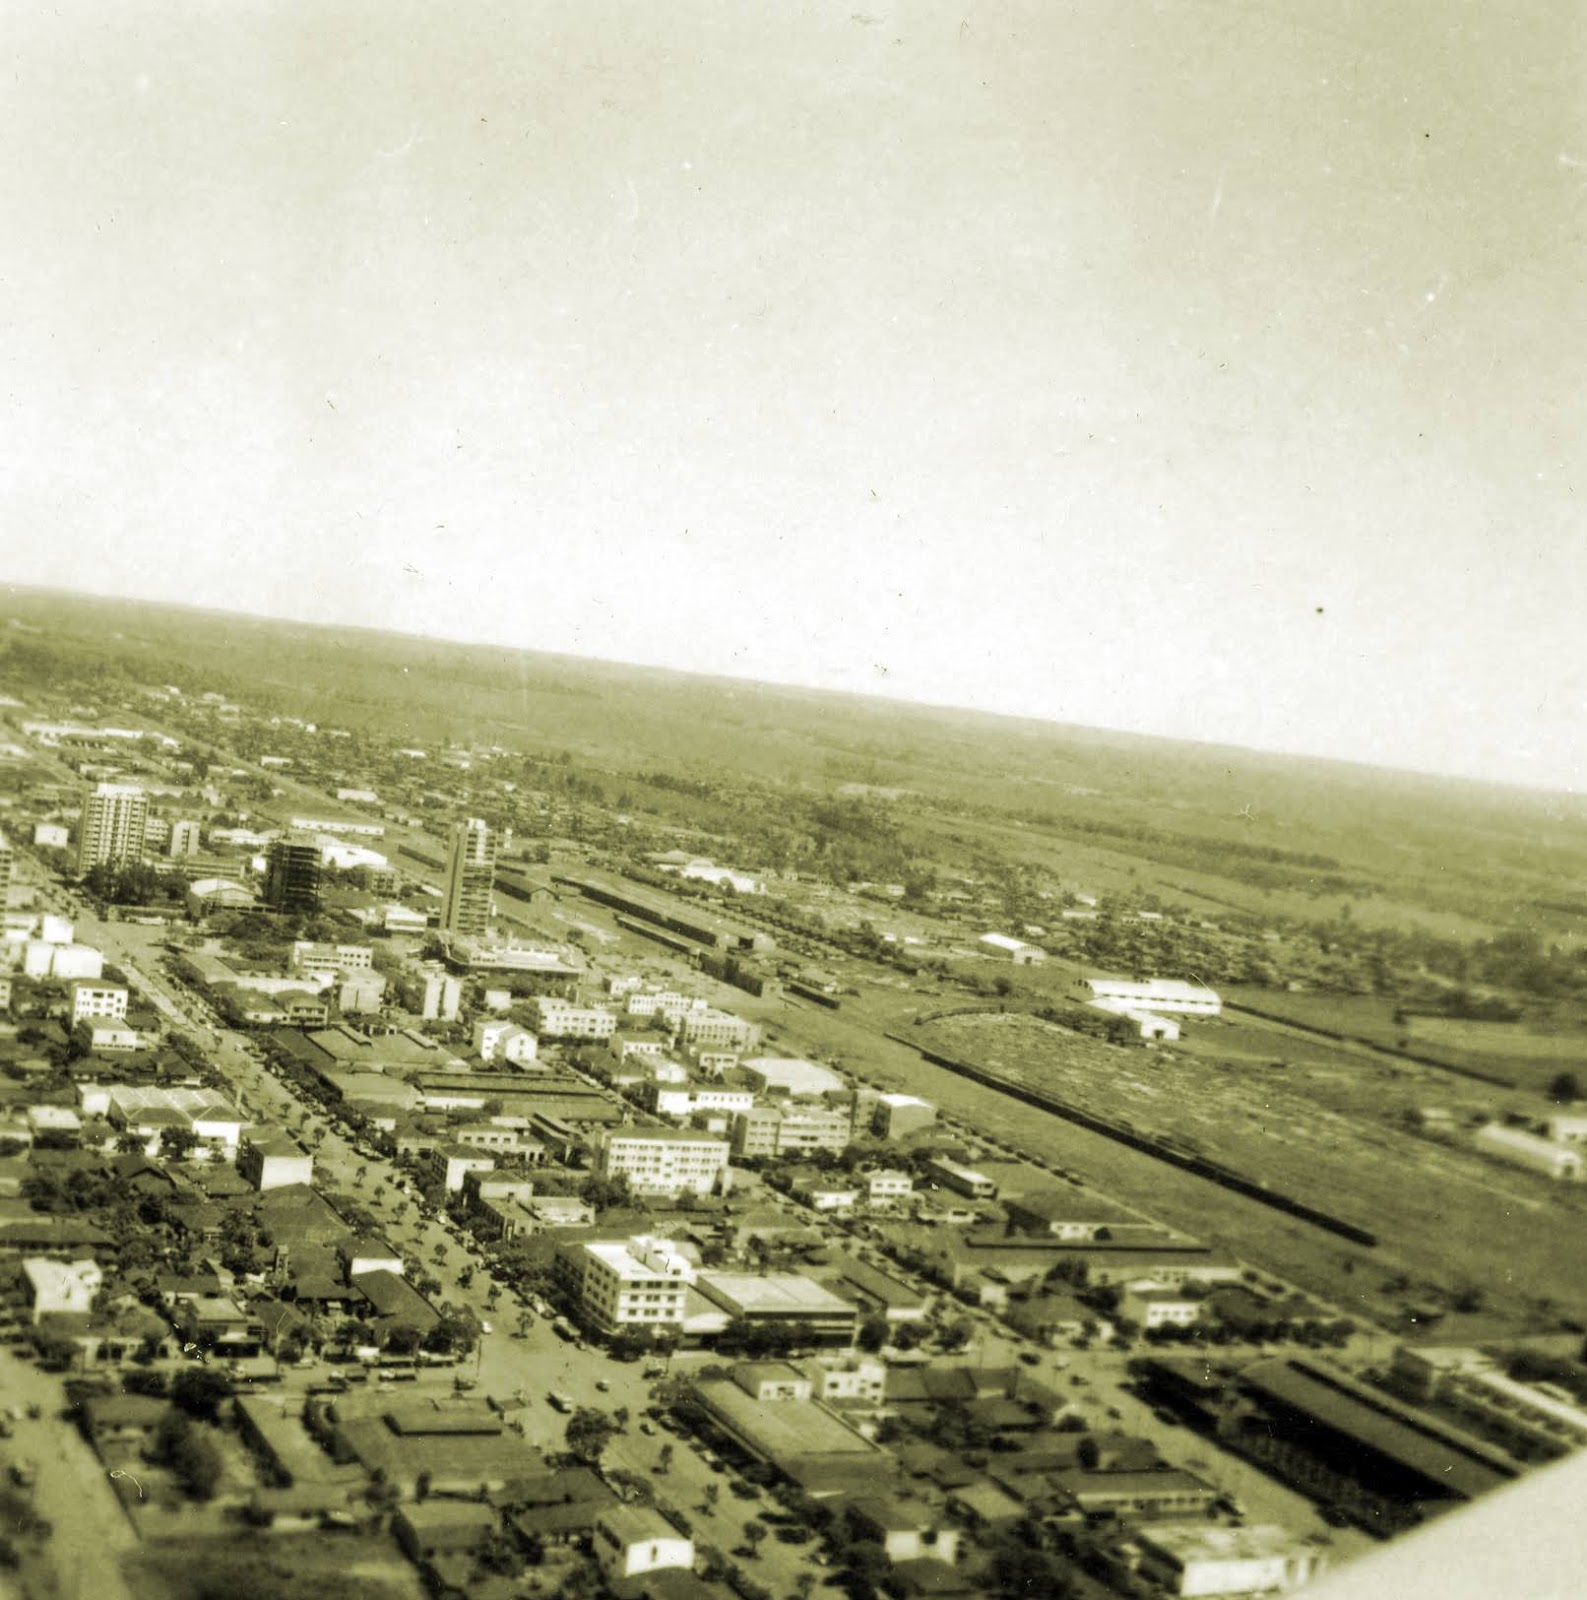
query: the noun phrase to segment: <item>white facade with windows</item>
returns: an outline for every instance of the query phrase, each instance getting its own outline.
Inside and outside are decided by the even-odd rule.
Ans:
[[[620,1328],[677,1326],[683,1321],[688,1290],[695,1277],[693,1264],[666,1240],[643,1236],[620,1242],[605,1241],[583,1242],[564,1246],[557,1256],[557,1273],[575,1301],[584,1320],[600,1332],[611,1333]]]
[[[684,1193],[711,1194],[725,1178],[729,1152],[728,1144],[719,1138],[680,1131],[616,1129],[603,1132],[598,1148],[597,1169],[605,1177],[627,1177],[633,1189],[640,1194],[675,1196]]]
[[[123,1020],[127,1013],[129,993],[126,985],[77,982],[71,986],[71,1020],[73,1025],[88,1019],[101,1018]]]

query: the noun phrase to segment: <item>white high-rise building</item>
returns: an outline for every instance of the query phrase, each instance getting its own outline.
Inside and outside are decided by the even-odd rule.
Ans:
[[[490,921],[497,843],[486,823],[477,817],[454,825],[451,833],[441,925],[442,931],[479,940],[487,934]]]
[[[85,794],[79,829],[77,864],[79,875],[98,865],[120,866],[142,862],[145,848],[145,830],[148,817],[148,798],[140,787],[101,782]]]

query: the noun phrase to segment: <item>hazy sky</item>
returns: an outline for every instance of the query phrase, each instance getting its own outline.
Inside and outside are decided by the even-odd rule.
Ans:
[[[775,3],[142,0],[74,0],[0,21],[0,501],[4,577],[589,654],[1561,786],[1587,784],[1587,527],[1579,510],[1587,432],[1587,14],[1579,0],[1052,0]]]

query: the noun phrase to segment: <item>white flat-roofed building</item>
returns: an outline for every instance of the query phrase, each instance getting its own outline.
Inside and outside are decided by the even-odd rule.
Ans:
[[[796,1328],[810,1343],[852,1345],[858,1322],[858,1308],[808,1277],[790,1273],[761,1274],[703,1271],[697,1273],[696,1288],[735,1321],[750,1324],[776,1323]]]
[[[91,1019],[123,1020],[127,1012],[129,992],[124,984],[87,981],[73,982],[70,991],[72,1025]]]
[[[556,1258],[556,1272],[586,1322],[604,1334],[626,1327],[667,1327],[682,1324],[688,1292],[695,1279],[694,1265],[668,1240],[641,1235],[622,1241],[586,1241],[563,1245]]]
[[[642,990],[628,991],[625,1009],[628,1015],[645,1017],[662,1016],[670,1026],[676,1027],[681,1019],[691,1011],[703,1011],[710,1008],[705,998],[692,997],[670,990]]]
[[[292,967],[301,972],[325,972],[341,974],[370,970],[373,965],[373,951],[372,946],[324,943],[301,939],[293,943],[290,960]]]
[[[712,1007],[692,1009],[682,1015],[676,1025],[681,1042],[690,1047],[722,1047],[741,1050],[753,1049],[761,1036],[758,1025]]]
[[[95,1297],[105,1282],[101,1268],[91,1260],[61,1262],[45,1258],[24,1258],[21,1265],[32,1322],[36,1324],[46,1315],[55,1313],[86,1314],[92,1310]]]
[[[1118,1013],[1145,1012],[1208,1016],[1218,1016],[1221,1012],[1221,999],[1215,991],[1205,986],[1174,979],[1155,978],[1143,980],[1132,980],[1106,975],[1093,975],[1074,979],[1071,994],[1082,1003]]]
[[[1117,1307],[1118,1316],[1133,1322],[1144,1332],[1163,1327],[1189,1327],[1199,1319],[1204,1301],[1186,1295],[1181,1290],[1150,1280],[1126,1284],[1122,1292]]]
[[[141,1047],[142,1039],[137,1031],[114,1019],[86,1021],[81,1025],[83,1031],[80,1036],[86,1043],[91,1054],[134,1052]]]
[[[1544,1136],[1552,1142],[1562,1144],[1587,1144],[1587,1116],[1579,1114],[1560,1114],[1549,1117],[1544,1124]]]
[[[496,1162],[494,1154],[460,1143],[438,1145],[432,1149],[429,1160],[430,1176],[449,1193],[461,1192],[465,1175],[470,1172],[494,1170]]]
[[[700,1111],[732,1114],[749,1111],[754,1106],[754,1096],[750,1090],[715,1086],[710,1084],[687,1083],[680,1085],[662,1084],[658,1082],[646,1086],[645,1100],[648,1107],[659,1115],[676,1118],[686,1118]]]
[[[323,834],[379,838],[384,836],[386,830],[383,824],[350,818],[322,818],[293,816],[290,820],[290,827],[294,830]]]
[[[311,1185],[313,1181],[313,1156],[285,1136],[245,1138],[240,1142],[237,1159],[237,1172],[261,1192],[292,1185]]]
[[[1040,947],[1017,938],[997,933],[988,933],[980,937],[978,944],[981,953],[999,959],[1008,961],[1015,965],[1033,965],[1046,961],[1046,952]]]
[[[541,996],[534,999],[538,1036],[543,1039],[574,1039],[607,1040],[616,1031],[617,1014],[604,1006],[581,1006],[557,997]]]
[[[754,1057],[741,1062],[742,1070],[751,1075],[761,1092],[781,1090],[794,1097],[815,1096],[843,1089],[845,1085],[841,1076],[830,1068],[808,1060],[778,1057]]]
[[[1522,1129],[1490,1122],[1474,1134],[1474,1144],[1484,1153],[1555,1180],[1578,1181],[1583,1177],[1583,1156],[1580,1150],[1570,1145],[1558,1143]]]
[[[45,1104],[27,1107],[26,1122],[35,1136],[42,1134],[54,1134],[75,1136],[81,1133],[83,1123],[77,1112],[68,1107]]]
[[[673,1197],[683,1193],[710,1194],[725,1182],[729,1153],[728,1143],[720,1137],[683,1130],[622,1128],[603,1131],[597,1149],[597,1170],[604,1177],[626,1176],[635,1193]]]
[[[66,849],[70,842],[70,830],[61,824],[42,822],[35,825],[33,832],[33,843],[35,847],[40,847]]]
[[[30,976],[49,976],[62,981],[101,978],[105,960],[101,951],[92,946],[76,943],[60,944],[31,939],[26,946],[24,969]]]
[[[429,925],[429,918],[424,912],[407,907],[398,903],[390,903],[384,907],[381,917],[381,925],[387,934],[423,934]]]
[[[1141,1573],[1174,1595],[1188,1597],[1268,1594],[1292,1590],[1310,1582],[1327,1564],[1327,1550],[1321,1545],[1274,1524],[1227,1526],[1202,1521],[1146,1523],[1135,1530],[1130,1540],[1139,1551]]]

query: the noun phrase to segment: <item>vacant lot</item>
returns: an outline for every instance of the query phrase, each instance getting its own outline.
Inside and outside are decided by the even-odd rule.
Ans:
[[[1523,1300],[1570,1299],[1576,1311],[1587,1310],[1587,1289],[1575,1264],[1587,1193],[1489,1163],[1465,1146],[1463,1134],[1445,1145],[1417,1136],[1401,1125],[1405,1110],[1433,1099],[1450,1106],[1450,1080],[1432,1069],[1404,1067],[1364,1053],[1287,1050],[1290,1036],[1276,1030],[1268,1047],[1250,1027],[1200,1025],[1194,1049],[1146,1051],[1113,1048],[1027,1016],[991,1014],[947,1018],[912,1031],[922,1046],[993,1067],[1084,1109],[1159,1135],[1379,1233],[1383,1244],[1376,1257],[1445,1290],[1479,1285],[1495,1308],[1521,1312]],[[1208,1231],[1196,1211],[1158,1209],[1156,1215],[1193,1231]],[[1258,1250],[1253,1257],[1278,1271],[1292,1270],[1282,1255]],[[1289,1233],[1292,1228],[1274,1213],[1269,1226]],[[1143,1196],[1124,1195],[1153,1209]]]
[[[1384,998],[1230,987],[1224,994],[1229,1002],[1308,1027],[1322,1029],[1391,1050],[1403,1050],[1446,1065],[1456,1072],[1476,1072],[1502,1081],[1524,1095],[1543,1095],[1551,1078],[1561,1071],[1587,1061],[1587,1029],[1572,1017],[1553,1025],[1479,1022],[1452,1018],[1409,1016],[1397,1022],[1395,1001]]]
[[[415,1573],[384,1534],[284,1535],[244,1532],[225,1539],[162,1542],[145,1548],[127,1562],[127,1578],[138,1600],[319,1600],[333,1592],[339,1600],[422,1600],[423,1590]]]

